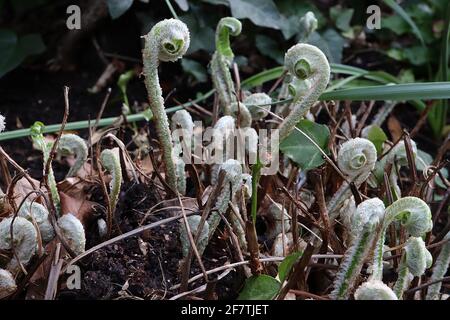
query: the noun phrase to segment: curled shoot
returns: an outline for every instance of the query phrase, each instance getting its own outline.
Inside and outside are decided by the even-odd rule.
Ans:
[[[37,232],[33,224],[26,219],[21,217],[16,217],[13,221],[13,217],[9,217],[0,222],[0,249],[7,250],[14,248],[15,254],[6,267],[12,274],[16,274],[21,269],[21,265],[24,266],[29,262],[35,253],[38,242],[37,237]],[[11,235],[11,227],[12,229],[12,238]]]
[[[436,260],[431,278],[430,277],[430,282],[441,280],[445,275],[449,267],[450,261],[450,231],[444,238],[446,241],[442,247],[439,255]],[[427,291],[426,300],[435,300],[439,299],[439,295],[442,284],[442,282],[438,282],[429,286]]]
[[[414,276],[421,276],[427,268],[431,267],[432,261],[431,253],[426,249],[425,242],[419,237],[412,237],[407,240],[406,246],[403,248],[403,252],[398,269],[398,278],[394,286],[394,291],[397,297],[401,299],[405,290],[408,288]]]
[[[390,224],[395,221],[399,221],[409,234],[414,237],[420,237],[427,232],[431,231],[433,225],[432,220],[431,211],[428,205],[422,200],[416,197],[405,197],[396,201],[386,208],[386,212],[379,238],[376,242],[371,279],[382,280],[383,270],[383,250],[387,229]]]
[[[377,155],[376,149],[373,143],[367,139],[359,138],[355,138],[347,141],[342,144],[337,156],[338,167],[347,178],[349,181],[354,183],[356,187],[359,187],[370,175],[375,166]],[[345,180],[342,185],[329,201],[327,208],[331,219],[335,219],[344,201],[351,197],[351,191],[349,183]]]
[[[318,99],[321,94],[326,88],[328,84],[330,76],[330,66],[326,57],[321,50],[314,46],[308,44],[300,43],[290,48],[285,55],[285,68],[293,75],[302,80],[308,80],[310,83],[310,90],[304,95],[294,97],[292,110],[289,114],[279,126],[279,136],[281,141],[287,137],[294,129],[297,123],[303,118]]]
[[[216,45],[216,50],[213,56],[210,64],[213,83],[215,88],[217,91],[221,108],[223,108],[225,115],[230,115],[231,111],[230,107],[233,102],[236,102],[235,89],[231,74],[229,69],[232,63],[234,56],[230,44],[230,35],[237,36],[241,33],[242,26],[240,21],[232,17],[225,17],[220,20],[217,26],[215,39]]]
[[[122,170],[119,157],[111,149],[106,149],[101,152],[100,159],[103,166],[111,175],[112,179],[110,183],[109,205],[111,209],[111,212],[114,212],[117,204],[120,192],[122,181]]]
[[[50,158],[50,154],[52,146],[52,143],[47,142],[44,137],[43,132],[45,125],[41,122],[37,121],[32,125],[30,129],[31,135],[32,140],[43,153],[43,163],[44,171]],[[50,191],[52,199],[56,208],[57,213],[60,214],[60,199],[54,174],[51,163],[50,163],[48,175],[48,184]]]
[[[173,62],[181,58],[186,52],[190,43],[190,35],[187,26],[179,20],[173,19],[167,19],[157,23],[145,37],[145,46],[143,52],[143,61],[144,65],[143,72],[145,76],[145,84],[147,89],[150,107],[154,117],[157,134],[161,144],[163,160],[165,164],[167,183],[175,193],[177,186],[176,166],[173,160],[172,142],[168,119],[164,107],[164,100],[162,96],[162,90],[159,83],[158,68],[160,61],[169,61]]]
[[[34,201],[26,201],[20,208],[18,212],[18,216],[26,219],[31,222],[35,220],[40,232],[43,242],[50,242],[54,238],[55,234],[53,227],[49,220],[49,214],[47,209],[41,204]]]
[[[189,154],[194,127],[194,124],[190,115],[186,110],[178,110],[172,117],[172,133],[178,132],[175,130],[181,130],[181,136],[184,140],[180,140],[180,134],[174,134],[173,139],[173,160],[175,164],[176,169],[177,183],[177,189],[180,194],[184,195],[186,192],[186,190],[185,162],[182,155],[184,149],[188,152],[188,155],[184,154],[186,158]],[[188,161],[191,159],[185,159]]]
[[[376,239],[377,232],[376,231],[382,222],[385,214],[385,208],[383,203],[379,198],[374,198],[365,201],[358,205],[356,212],[359,219],[356,223],[355,233],[355,237],[346,252],[336,275],[333,286],[334,288],[330,295],[331,299],[347,299],[358,275],[366,258],[370,252],[373,244],[374,239]]]
[[[356,300],[398,300],[396,295],[393,290],[381,281],[377,280],[369,280],[361,285],[355,292],[354,296]]]
[[[70,169],[67,175],[67,177],[75,176],[79,169],[81,169],[87,159],[88,155],[88,148],[86,143],[84,139],[83,139],[77,135],[73,134],[63,134],[60,139],[57,148],[58,153],[65,156],[70,155],[76,155],[76,160],[74,164]]]
[[[85,251],[85,247],[86,241],[85,235],[84,228],[80,220],[70,213],[68,213],[59,218],[57,222],[62,234],[66,240],[71,250],[77,255],[81,254]]]

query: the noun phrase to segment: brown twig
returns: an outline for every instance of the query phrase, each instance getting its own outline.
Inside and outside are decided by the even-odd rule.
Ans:
[[[311,177],[314,185],[316,196],[316,201],[318,205],[319,209],[320,216],[324,227],[321,230],[322,238],[322,242],[321,246],[320,253],[326,253],[330,236],[331,229],[330,228],[330,223],[327,210],[324,193],[322,178],[322,174],[319,172],[311,172]]]

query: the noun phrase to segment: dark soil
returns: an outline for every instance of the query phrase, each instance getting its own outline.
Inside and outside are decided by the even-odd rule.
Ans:
[[[174,285],[180,283],[180,264],[182,259],[181,246],[179,239],[179,222],[172,222],[165,225],[152,229],[138,236],[130,237],[106,247],[96,251],[84,259],[80,265],[82,269],[82,281],[81,290],[64,290],[59,293],[59,299],[108,299],[129,298],[158,299],[169,298],[179,291],[169,289]],[[146,211],[158,202],[151,186],[143,184],[130,184],[123,186],[116,216],[119,230],[116,235],[135,229],[142,223]],[[227,250],[225,241],[216,240],[211,242],[203,257],[203,262],[207,270],[222,266],[231,259],[231,250]],[[219,299],[236,299],[237,291],[243,280],[237,272],[231,272],[219,282],[216,290]],[[171,216],[167,211],[162,211],[147,217],[146,223],[152,223]],[[97,244],[95,241],[99,241],[94,232],[88,232],[88,247]],[[191,269],[191,277],[202,272],[195,260]],[[191,288],[195,288],[205,283],[203,279],[191,283]]]

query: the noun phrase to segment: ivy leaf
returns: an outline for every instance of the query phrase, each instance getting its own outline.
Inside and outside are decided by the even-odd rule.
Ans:
[[[299,165],[300,168],[306,171],[318,167],[324,163],[323,155],[313,143],[301,133],[295,129],[291,134],[280,143],[280,149],[286,156]],[[328,143],[330,135],[330,131],[326,125],[321,125],[303,118],[297,125],[297,127],[311,138],[324,152],[328,154]]]
[[[199,82],[206,82],[207,80],[207,72],[203,65],[194,60],[183,58],[181,62],[182,67],[185,72],[191,75]]]
[[[239,296],[237,300],[272,300],[277,294],[281,286],[280,282],[274,278],[267,275],[260,275],[258,276],[253,276],[247,279],[245,283],[244,287]]]
[[[276,41],[269,37],[265,35],[260,34],[255,37],[255,40],[256,46],[261,53],[266,56],[273,59],[274,60],[280,65],[284,64],[284,51],[281,50],[280,46]]]
[[[373,143],[376,149],[377,153],[377,155],[381,155],[382,153],[383,148],[383,144],[387,139],[387,137],[385,133],[379,126],[375,125],[373,125],[369,130],[367,138]]]
[[[251,20],[255,25],[275,29],[280,29],[280,25],[282,21],[282,18],[276,6],[272,0],[229,0],[231,12],[234,18],[241,19],[247,18]]]
[[[281,284],[282,283],[286,280],[286,278],[289,274],[289,273],[293,266],[303,254],[303,252],[295,252],[285,257],[285,258],[281,263],[278,268],[278,273]]]
[[[42,53],[46,49],[40,34],[30,34],[18,37],[16,33],[10,30],[4,30],[0,30],[0,52],[2,52],[2,58],[0,61],[0,77],[4,76],[8,72],[19,66],[28,56]]]
[[[125,13],[132,5],[133,4],[133,0],[107,0],[107,4],[109,13],[113,20],[119,17]]]

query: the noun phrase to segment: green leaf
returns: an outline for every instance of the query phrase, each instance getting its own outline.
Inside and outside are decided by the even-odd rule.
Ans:
[[[17,37],[16,33],[11,30],[7,29],[0,29],[0,52],[2,52],[2,60],[5,59],[9,58],[13,53],[18,41],[18,37]]]
[[[207,80],[207,72],[203,65],[194,60],[183,58],[181,62],[182,67],[185,72],[191,75],[199,82],[206,82]]]
[[[320,151],[306,136],[297,130],[295,130],[280,143],[280,149],[285,155],[296,163],[303,170],[309,170],[317,167],[323,164],[324,160]],[[328,143],[330,135],[330,131],[326,125],[322,125],[303,118],[297,125],[296,127],[309,136],[325,153],[329,152],[328,147]]]
[[[385,28],[390,30],[394,32],[397,35],[402,35],[406,33],[411,30],[410,26],[408,24],[405,20],[398,15],[393,15],[381,18],[381,28]]]
[[[350,24],[354,11],[354,9],[348,8],[343,8],[339,5],[335,6],[330,9],[330,16],[335,23],[336,27],[342,31],[346,31],[350,29]]]
[[[302,255],[304,253],[302,252],[295,252],[285,257],[285,258],[281,263],[278,268],[278,275],[281,283],[285,283],[284,282],[289,274],[290,271],[294,265]]]
[[[374,125],[369,129],[368,136],[368,140],[369,140],[375,145],[377,152],[378,155],[381,155],[383,150],[383,144],[387,139],[388,138],[385,133],[379,126]]]
[[[0,30],[0,52],[2,52],[2,58],[0,61],[0,77],[4,76],[8,72],[16,68],[30,55],[39,54],[43,52],[45,48],[41,35],[37,34],[31,34],[25,35],[19,38],[12,30]]]
[[[408,14],[409,13],[406,13],[402,7],[393,0],[382,0],[389,6],[401,17],[409,24],[417,38],[418,38],[423,46],[425,46],[425,43],[422,35],[418,27],[417,26]]]
[[[119,17],[125,13],[132,5],[133,4],[133,0],[107,0],[107,4],[110,16],[114,19],[118,18]]]
[[[239,296],[237,300],[272,300],[277,294],[281,286],[280,282],[273,278],[267,275],[260,275],[258,276],[253,276],[247,279],[245,283],[244,287]]]
[[[426,64],[429,61],[428,50],[426,47],[420,46],[415,46],[411,47],[408,47],[403,50],[404,54],[403,54],[405,59],[407,60],[412,64],[418,66]]]
[[[277,63],[282,64],[284,63],[284,56],[285,52],[281,49],[279,44],[276,41],[269,37],[265,35],[260,34],[255,37],[255,40],[256,46],[261,53],[266,56],[271,58],[277,62]]]
[[[230,7],[231,11],[233,17],[240,19],[249,18],[255,25],[275,29],[280,29],[280,23],[282,19],[280,14],[276,6],[272,0],[229,0]]]

